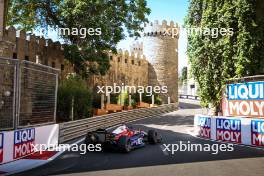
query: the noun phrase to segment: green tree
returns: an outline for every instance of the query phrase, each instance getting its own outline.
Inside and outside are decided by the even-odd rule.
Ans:
[[[125,38],[125,32],[127,31],[130,36],[139,36],[139,32],[143,29],[141,24],[147,21],[146,14],[150,14],[150,11],[145,0],[62,0],[10,0],[9,2],[8,25],[17,25],[22,29],[29,31],[42,28],[46,29],[50,27],[54,29],[63,28],[67,28],[71,29],[75,28],[79,29],[84,28],[101,28],[101,35],[88,35],[84,37],[77,35],[61,35],[60,37],[64,39],[67,44],[71,44],[65,47],[65,56],[73,65],[76,72],[83,76],[87,76],[90,74],[105,74],[109,67],[109,60],[105,51],[111,51],[116,52],[116,46],[119,41]]]
[[[182,70],[181,76],[181,80],[182,82],[187,81],[187,67],[183,67]]]
[[[74,120],[79,119],[90,117],[92,114],[92,95],[91,90],[87,89],[85,81],[83,80],[78,76],[71,76],[61,82],[58,88],[57,112],[57,117],[59,121],[68,121],[71,119],[72,111],[73,109],[73,118]]]
[[[207,107],[210,103],[215,107],[219,107],[222,96],[222,91],[227,80],[231,78],[258,74],[263,72],[264,40],[263,16],[259,18],[256,18],[256,12],[257,0],[191,0],[186,21],[186,27],[194,27],[203,29],[207,28],[211,29],[216,28],[221,29],[219,28],[233,29],[233,35],[218,35],[218,37],[213,37],[209,35],[201,35],[198,33],[189,34],[188,39],[188,55],[191,64],[192,72],[199,85],[199,93],[203,105]]]

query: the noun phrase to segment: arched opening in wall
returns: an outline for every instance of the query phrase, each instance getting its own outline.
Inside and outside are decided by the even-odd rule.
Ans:
[[[55,68],[56,66],[55,62],[52,62],[52,68]]]
[[[64,71],[64,64],[61,64],[61,71]]]
[[[13,59],[17,59],[17,53],[13,53]]]

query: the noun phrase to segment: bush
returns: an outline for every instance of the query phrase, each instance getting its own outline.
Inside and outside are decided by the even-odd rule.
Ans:
[[[147,96],[146,92],[145,94],[144,92],[142,95],[142,100],[143,102],[151,104],[152,102],[152,96]],[[135,106],[137,102],[141,101],[139,99],[139,94],[137,93],[132,95],[132,101],[133,99],[132,104],[132,106]],[[154,93],[153,96],[154,94],[154,100],[155,104],[160,105],[162,104],[161,97],[160,99],[159,95]]]
[[[92,101],[91,92],[86,86],[86,84],[84,80],[77,76],[71,76],[64,80],[59,84],[58,91],[57,112],[57,117],[59,121],[67,121],[71,120],[71,116],[72,104],[73,102],[73,110],[74,120],[79,119],[90,117],[92,114]]]

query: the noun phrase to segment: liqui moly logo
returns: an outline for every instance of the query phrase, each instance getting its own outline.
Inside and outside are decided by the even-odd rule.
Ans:
[[[19,130],[14,132],[14,159],[20,158],[30,154],[34,152],[35,134],[35,129],[33,128],[29,129],[27,129]]]
[[[257,117],[264,117],[264,84],[263,80],[258,82],[252,82],[233,84],[228,84],[226,90],[227,97],[227,101],[223,101],[222,104],[227,111],[224,111],[224,115],[232,116],[236,116]]]
[[[262,120],[251,120],[251,141],[252,145],[259,146],[264,146],[264,121]]]
[[[0,163],[4,162],[3,161],[3,152],[4,138],[4,134],[2,133],[0,133]]]
[[[201,137],[207,138],[211,138],[211,118],[209,117],[198,117],[198,135]]]
[[[217,118],[216,121],[216,139],[218,140],[230,142],[241,143],[241,120],[239,119],[231,119]]]

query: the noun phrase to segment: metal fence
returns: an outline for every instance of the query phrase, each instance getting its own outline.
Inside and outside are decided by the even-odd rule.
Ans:
[[[56,108],[57,91],[58,83],[58,70],[54,69],[50,67],[38,64],[23,60],[0,58],[0,130],[4,130],[13,129],[34,125],[53,123],[55,122]]]

